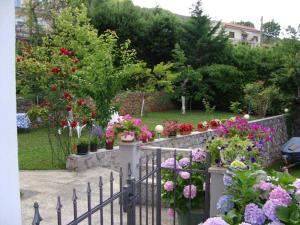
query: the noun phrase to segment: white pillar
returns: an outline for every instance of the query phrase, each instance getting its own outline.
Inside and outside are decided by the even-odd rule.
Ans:
[[[132,175],[132,177],[136,178],[137,181],[139,174],[139,163],[140,155],[139,144],[137,143],[119,143],[119,150],[120,148],[119,159],[120,167],[122,168],[125,181],[128,177],[128,164],[130,164]]]
[[[19,184],[17,144],[16,115],[16,110],[15,65],[15,21],[14,0],[0,0],[0,79],[0,203],[0,225],[21,225],[20,194]]]

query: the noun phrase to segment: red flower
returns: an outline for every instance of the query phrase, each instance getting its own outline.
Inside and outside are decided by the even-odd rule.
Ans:
[[[72,101],[72,97],[71,96],[68,92],[64,92],[64,97],[68,102]]]
[[[74,64],[76,64],[74,65],[78,64],[78,60],[75,60],[74,58],[73,63]]]
[[[76,68],[74,67],[71,68],[72,73],[75,73],[76,72]]]
[[[76,128],[77,126],[77,122],[76,121],[72,121],[71,126],[72,128]]]
[[[83,99],[79,99],[77,102],[77,105],[80,106],[84,106],[85,105],[85,101]]]
[[[62,72],[61,71],[61,69],[57,67],[55,67],[51,69],[51,72],[56,73]]]
[[[19,58],[18,57],[16,61],[18,62],[21,62],[21,59]]]
[[[72,106],[67,106],[67,110],[69,113],[72,109]]]
[[[51,91],[55,92],[57,90],[57,86],[56,85],[52,85],[51,87]]]
[[[61,127],[63,127],[67,126],[67,121],[66,120],[62,120],[61,123]]]
[[[96,118],[96,112],[92,112],[91,115],[92,118]]]
[[[50,105],[50,102],[48,100],[44,100],[41,104],[40,103],[38,107],[40,108],[43,108]]]
[[[88,123],[89,122],[85,119],[81,121],[82,125],[84,125]]]
[[[65,48],[60,48],[60,53],[61,55],[65,55],[70,56],[71,55],[71,51],[70,51]]]

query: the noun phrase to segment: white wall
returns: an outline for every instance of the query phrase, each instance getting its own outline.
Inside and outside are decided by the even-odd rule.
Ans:
[[[21,225],[20,198],[18,167],[17,140],[16,121],[16,105],[15,82],[15,29],[14,0],[0,0],[0,225]]]

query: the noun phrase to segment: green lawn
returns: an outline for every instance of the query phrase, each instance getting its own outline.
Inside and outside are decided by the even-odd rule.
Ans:
[[[169,111],[167,112],[155,112],[149,113],[145,116],[142,118],[143,124],[144,123],[148,124],[150,129],[154,129],[154,127],[158,124],[162,124],[164,121],[169,120],[176,120],[177,122],[186,123],[192,123],[196,129],[198,122],[207,120],[216,119],[227,119],[235,115],[233,113],[215,112],[211,114],[208,114],[202,111],[191,111],[190,113],[188,110],[186,115],[181,114],[179,111]]]
[[[37,129],[31,129],[30,132],[18,132],[18,145],[19,153],[18,151],[19,161],[19,168],[22,170],[38,170],[57,169],[61,169],[65,168],[65,165],[57,165],[59,164],[52,165],[50,144],[49,146],[47,133],[47,129],[41,128]]]
[[[52,165],[51,156],[51,150],[48,141],[47,130],[43,128],[38,129],[33,129],[27,133],[21,132],[18,134],[19,154],[19,165],[20,169],[25,170],[38,170],[57,169],[61,169],[65,168],[65,165],[59,164]],[[179,111],[170,111],[164,112],[149,113],[144,117],[142,119],[143,123],[149,124],[149,128],[153,129],[158,124],[162,124],[166,120],[176,120],[179,122],[185,122],[194,124],[195,128],[199,121],[208,120],[216,118],[221,119],[229,118],[234,115],[227,113],[215,112],[209,115],[203,112],[197,111],[189,112],[188,111],[186,115],[182,115]]]

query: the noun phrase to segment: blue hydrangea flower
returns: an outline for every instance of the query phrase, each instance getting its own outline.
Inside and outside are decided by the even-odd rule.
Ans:
[[[234,208],[234,203],[232,202],[233,198],[233,196],[229,195],[224,195],[220,197],[217,203],[217,211],[220,213],[224,214],[228,212],[232,209]]]

